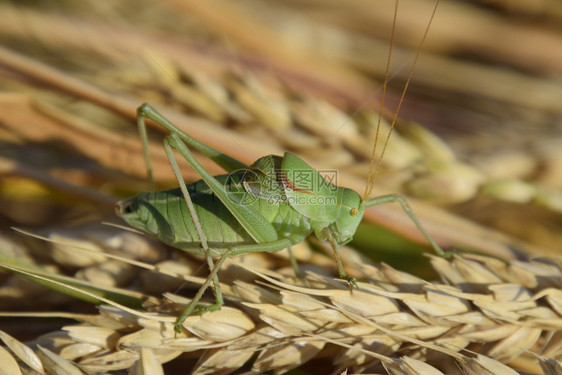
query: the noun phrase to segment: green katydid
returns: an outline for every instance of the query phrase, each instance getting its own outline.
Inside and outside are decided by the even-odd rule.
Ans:
[[[340,278],[347,280],[352,287],[356,281],[346,275],[339,254],[339,246],[351,241],[366,208],[376,205],[392,202],[399,203],[439,256],[445,254],[422,226],[405,201],[399,195],[386,195],[368,199],[378,167],[374,169],[372,161],[364,197],[350,189],[336,186],[326,181],[321,174],[295,155],[286,152],[284,156],[267,155],[261,158],[249,166],[197,140],[178,128],[147,103],[138,108],[137,122],[143,143],[148,172],[151,179],[152,174],[145,123],[145,119],[150,119],[165,128],[169,133],[163,142],[167,156],[179,184],[179,188],[149,193],[145,192],[117,203],[116,213],[131,226],[151,235],[178,249],[205,256],[211,273],[176,322],[175,331],[179,333],[186,318],[195,311],[200,313],[217,309],[224,304],[217,276],[218,270],[227,258],[251,252],[274,252],[282,250],[300,242],[313,233],[319,240],[331,242]],[[186,159],[202,179],[186,186],[173,153],[174,148]],[[226,171],[225,175],[211,176],[195,158],[189,149],[195,149],[212,160]],[[212,282],[215,296],[215,304],[205,308],[196,305]],[[413,70],[413,66],[402,95],[402,100]],[[396,121],[397,109],[392,127]],[[420,44],[416,60],[421,50]],[[382,97],[385,93],[387,77]]]

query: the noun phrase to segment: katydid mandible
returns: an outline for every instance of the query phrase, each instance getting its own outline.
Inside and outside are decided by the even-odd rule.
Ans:
[[[444,252],[424,229],[407,204],[400,196],[392,194],[368,199],[378,167],[373,171],[373,157],[364,197],[350,189],[333,185],[324,179],[321,174],[295,155],[286,152],[283,156],[270,155],[260,158],[249,166],[197,140],[178,128],[147,103],[139,107],[137,120],[149,176],[152,180],[152,170],[149,155],[145,119],[149,119],[165,128],[169,133],[162,143],[180,188],[155,192],[145,192],[117,203],[115,212],[131,226],[159,239],[170,246],[205,257],[210,271],[209,276],[175,323],[175,331],[180,333],[184,321],[190,314],[216,310],[224,304],[217,274],[224,261],[230,257],[253,252],[276,252],[297,244],[313,233],[320,240],[330,242],[336,260],[339,276],[353,287],[356,281],[345,274],[338,247],[351,241],[367,207],[392,202],[399,203],[436,252],[443,257]],[[185,183],[174,155],[173,148],[185,159],[203,179],[189,184]],[[211,176],[194,157],[190,149],[194,149],[212,160],[226,171],[225,175]],[[203,308],[197,304],[211,283],[215,294],[215,304]],[[297,175],[307,175],[306,182],[300,181]],[[384,79],[383,98],[388,79]],[[396,121],[397,109],[392,125]],[[421,49],[420,43],[416,60]],[[409,77],[402,98],[409,82]]]

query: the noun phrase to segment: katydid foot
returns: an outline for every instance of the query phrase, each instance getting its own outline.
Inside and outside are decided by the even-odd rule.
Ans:
[[[350,276],[346,276],[341,279],[347,282],[350,292],[352,292],[354,288],[355,289],[358,289],[357,280],[355,277]]]
[[[197,315],[202,315],[202,314],[215,311],[220,310],[223,304],[214,303],[216,304],[206,306],[202,305],[197,305],[194,310],[193,313]]]
[[[192,315],[202,315],[202,314],[215,311],[220,310],[224,303],[216,303],[212,305],[198,305],[192,308],[189,304],[187,307],[180,316],[179,316],[174,325],[174,330],[177,335],[182,332],[183,323],[184,323],[188,316]]]
[[[444,251],[438,255],[445,259],[449,260],[450,259],[454,256],[460,254],[455,250],[451,250],[449,251]]]

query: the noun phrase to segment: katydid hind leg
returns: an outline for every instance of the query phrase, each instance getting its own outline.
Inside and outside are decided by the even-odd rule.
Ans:
[[[145,122],[144,121],[144,117],[142,116],[139,107],[137,119],[137,123],[139,134],[143,147],[143,153],[147,170],[147,175],[149,179],[151,186],[151,190],[155,190],[155,183],[153,173],[152,165],[149,148],[148,139]]]
[[[212,271],[216,268],[212,258],[211,251],[208,246],[205,234],[198,215],[190,196],[178,165],[172,150],[172,146],[170,144],[170,138],[166,137],[164,141],[164,148],[173,171],[178,181],[181,191],[190,213],[190,217],[196,229],[201,246],[203,249],[212,277],[208,277],[213,283],[213,287],[216,301],[215,305],[217,309],[224,304],[217,273]],[[178,328],[176,324],[176,332],[178,332]]]
[[[444,257],[448,257],[453,253],[449,252],[445,252],[435,241],[424,228],[421,223],[415,215],[412,210],[408,203],[399,195],[395,194],[391,194],[368,199],[365,203],[366,207],[389,203],[399,203],[404,211],[416,226],[426,239],[438,255]]]
[[[209,270],[213,276],[208,279],[213,282],[213,287],[216,301],[215,305],[215,309],[220,308],[224,303],[217,274],[211,272],[216,268],[212,258],[211,251],[208,246],[205,234],[196,210],[195,209],[178,165],[174,155],[173,154],[168,136],[164,141],[164,145],[166,153],[173,171],[177,179],[185,201],[190,212],[190,217],[195,227],[209,267]],[[202,293],[207,289],[207,285],[203,289]],[[179,332],[176,326],[176,332]]]
[[[178,144],[183,145],[183,142],[188,142],[188,144],[212,159],[224,168],[229,170],[246,166],[242,163],[237,161],[200,142],[186,134],[177,128],[147,103],[138,108],[138,123],[139,131],[143,145],[145,160],[147,166],[149,178],[153,179],[152,169],[148,147],[148,139],[144,119],[148,118],[156,122],[172,133],[164,139],[164,147],[169,161],[180,187],[183,196],[188,208],[206,258],[211,274],[209,278],[209,283],[212,281],[216,302],[212,307],[204,310],[218,309],[224,304],[217,273],[211,271],[217,267],[214,264],[210,249],[207,244],[206,237],[196,211],[192,202],[178,164],[172,151],[172,147],[177,148]],[[192,157],[186,159],[197,171],[198,167],[205,172],[198,171],[203,178],[207,172]],[[191,304],[188,313],[184,312],[181,316],[187,316],[196,308],[196,304]],[[200,289],[201,296],[208,286],[208,283],[205,287]],[[176,323],[176,333],[180,329]],[[185,151],[182,154],[185,158]]]
[[[216,289],[220,290],[217,274],[219,269],[230,254],[230,251],[226,251],[210,271],[209,275],[196,294],[182,313],[177,319],[174,326],[174,331],[177,333],[181,333],[183,324],[188,317],[194,312],[199,313],[210,312],[219,309],[224,303],[221,296],[220,302],[217,297],[215,304],[207,307],[197,308],[198,304],[204,293],[211,283],[212,281]]]
[[[148,140],[145,121],[145,118],[151,119],[166,129],[172,134],[176,136],[176,144],[178,136],[184,142],[185,142],[213,160],[227,171],[231,171],[246,167],[246,165],[195,139],[179,129],[152,107],[148,104],[142,104],[137,111],[137,123],[141,140],[143,144],[143,149],[147,172],[153,186],[154,184],[152,166],[148,145]],[[188,192],[176,160],[171,149],[173,141],[169,135],[164,141],[164,145],[167,156],[180,187],[188,208],[195,227],[201,242],[210,271],[214,268],[213,260],[206,242],[205,235],[203,229]],[[215,276],[213,282],[217,306],[223,305],[223,300],[217,276]]]
[[[228,172],[231,172],[248,167],[240,161],[229,156],[202,142],[194,138],[177,127],[149,104],[145,103],[137,109],[137,122],[141,138],[143,142],[143,148],[145,160],[151,179],[152,171],[148,147],[148,140],[146,130],[145,119],[149,119],[155,122],[170,132],[176,134],[187,144],[212,160]]]
[[[175,322],[174,329],[176,333],[181,333],[182,326],[186,319],[194,312],[199,313],[214,311],[221,307],[224,303],[221,298],[220,304],[218,300],[214,305],[198,308],[197,304],[198,304],[204,293],[209,286],[217,277],[217,273],[224,262],[227,258],[248,253],[257,252],[274,252],[279,251],[304,240],[304,237],[300,235],[293,235],[270,243],[262,244],[246,245],[232,248],[225,252],[211,270],[210,274],[197,293]],[[219,284],[216,284],[218,288],[220,290]]]
[[[186,144],[183,141],[179,135],[174,132],[169,135],[171,144],[188,162],[201,177],[213,192],[236,219],[252,237],[256,242],[261,243],[269,242],[277,240],[278,236],[272,224],[267,221],[260,213],[250,206],[242,204],[231,198],[223,185],[214,177],[196,160]]]
[[[199,291],[194,299],[195,303],[191,303],[178,320],[182,323],[196,307],[199,300],[212,281],[215,297],[215,304],[207,308],[207,310],[215,310],[221,307],[224,303],[218,279],[217,272],[212,272],[223,263],[215,265],[206,241],[206,238],[198,216],[190,197],[182,175],[176,160],[173,154],[169,137],[164,140],[164,148],[170,164],[178,182],[189,211],[191,219],[195,227],[211,273],[207,281]],[[152,186],[154,189],[154,182],[152,166],[148,144],[148,138],[144,119],[148,118],[156,122],[168,130],[176,132],[182,132],[178,129],[148,104],[143,104],[137,111],[137,123],[142,144],[147,171]],[[191,144],[191,145],[226,169],[236,169],[246,167],[243,163],[231,158],[208,146],[201,143],[188,135],[185,135],[185,140]],[[178,333],[181,332],[181,324],[176,323],[174,330]]]
[[[249,234],[259,234],[259,241],[266,242],[234,249],[222,255],[218,263],[214,264],[211,252],[207,244],[206,237],[177,162],[172,149],[175,148],[188,162],[211,188],[226,206],[233,203],[226,195],[226,189],[214,177],[209,174],[193,156],[184,142],[203,152],[207,156],[212,157],[199,148],[200,142],[186,135],[178,129],[151,107],[145,104],[139,108],[138,124],[145,149],[147,149],[147,139],[144,118],[149,118],[166,128],[171,133],[164,139],[164,147],[169,161],[177,180],[188,208],[208,263],[210,271],[208,278],[191,302],[178,319],[175,326],[175,331],[179,333],[183,322],[193,311],[202,312],[215,310],[224,304],[217,274],[223,262],[228,256],[242,254],[248,252],[267,252],[278,251],[302,240],[301,235],[277,240],[277,235],[272,226],[268,223],[257,213],[252,211],[248,213],[249,206],[234,207],[230,210],[236,218],[246,222],[245,228],[248,228],[248,219],[250,215]],[[197,304],[208,287],[213,282],[216,301],[214,305],[201,309],[197,309]],[[145,155],[150,174],[150,159],[146,150]]]

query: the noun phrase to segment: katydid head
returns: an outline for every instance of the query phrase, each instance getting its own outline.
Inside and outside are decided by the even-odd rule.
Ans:
[[[124,199],[117,202],[115,206],[115,213],[131,226],[138,229],[142,225],[144,224],[140,217],[144,216],[140,214],[141,208],[138,200],[136,195],[135,197]]]
[[[358,226],[362,219],[364,213],[365,207],[359,194],[351,189],[343,188],[340,207],[335,223],[336,234],[338,243],[344,244],[350,241],[355,233]]]
[[[152,205],[147,204],[147,198],[150,193],[143,192],[138,195],[130,198],[124,199],[116,203],[115,210],[116,214],[132,227],[154,236],[159,235],[162,229],[159,223],[163,220],[159,220],[159,216]]]

